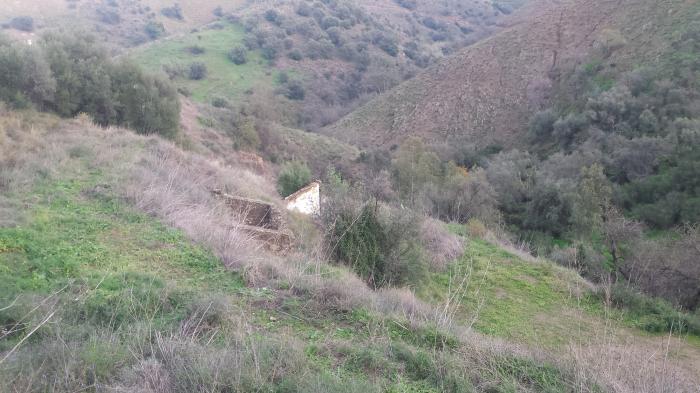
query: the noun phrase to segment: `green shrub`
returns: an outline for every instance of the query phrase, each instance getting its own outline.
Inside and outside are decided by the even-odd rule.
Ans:
[[[403,363],[407,375],[414,380],[427,380],[432,378],[438,373],[434,362],[426,352],[419,350],[414,350],[402,344],[398,344],[391,347],[392,356],[398,361]]]
[[[288,57],[293,60],[297,61],[301,61],[303,58],[303,54],[298,50],[296,49],[289,52]]]
[[[356,349],[352,347],[348,347],[345,354],[346,356],[345,365],[348,369],[356,372],[360,372],[364,374],[369,374],[380,375],[391,371],[392,366],[382,351],[370,348],[366,348]]]
[[[104,23],[110,25],[116,25],[120,23],[121,19],[120,14],[116,11],[109,9],[105,7],[102,7],[97,10],[98,15],[100,16],[100,20]]]
[[[182,20],[184,19],[181,8],[178,4],[174,4],[174,5],[170,7],[166,7],[161,10],[161,14],[169,18],[178,20]]]
[[[304,87],[301,82],[293,80],[288,83],[286,87],[285,97],[291,100],[304,100],[306,93]]]
[[[247,50],[242,46],[235,46],[228,54],[229,59],[236,65],[241,65],[247,63],[248,59],[247,58]]]
[[[650,297],[625,284],[619,283],[612,287],[611,299],[614,305],[628,311],[639,327],[647,331],[655,333],[659,333],[672,331],[676,333],[688,333],[696,335],[700,335],[700,316],[686,313],[676,309],[668,302],[662,299]]]
[[[195,45],[187,48],[186,49],[187,52],[195,56],[203,54],[207,51],[206,50],[204,47],[196,45]]]
[[[217,108],[228,108],[230,107],[230,103],[226,98],[222,97],[216,97],[212,99],[212,105]]]
[[[149,38],[153,39],[153,40],[158,38],[165,34],[165,28],[161,22],[150,21],[145,25],[144,30]]]
[[[30,16],[19,16],[12,19],[9,24],[12,28],[23,31],[28,32],[32,32],[34,29],[34,19]]]
[[[0,99],[14,107],[25,107],[32,104],[38,109],[51,111],[63,117],[73,117],[80,113],[86,113],[102,126],[117,125],[129,127],[141,133],[148,134],[157,133],[171,138],[178,132],[180,107],[176,90],[169,82],[147,73],[132,63],[121,61],[115,62],[108,55],[105,49],[96,44],[95,37],[50,33],[43,36],[36,46],[30,47],[9,44],[0,46],[0,68],[7,71],[0,74]]]
[[[264,16],[267,21],[271,23],[276,24],[280,20],[280,16],[278,12],[273,9],[270,9],[265,12]]]
[[[195,62],[190,65],[188,75],[189,79],[194,80],[201,80],[206,78],[208,71],[206,64],[199,62]]]
[[[306,185],[311,181],[312,174],[308,166],[304,163],[297,161],[294,161],[284,164],[278,176],[277,183],[277,189],[280,195],[286,197],[292,194]]]
[[[574,391],[569,386],[568,382],[571,378],[553,365],[546,363],[540,363],[529,359],[505,356],[502,356],[493,360],[493,371],[497,378],[505,382],[516,383],[515,387],[519,387],[524,391],[532,391],[554,393]],[[509,390],[498,390],[501,391],[511,391]]]
[[[265,45],[267,46],[262,47],[262,57],[270,62],[274,62],[274,60],[276,60],[278,55],[278,51],[276,47],[269,45]]]
[[[331,235],[328,244],[334,248],[335,259],[348,265],[371,286],[376,288],[386,286],[416,285],[423,281],[427,272],[427,266],[420,243],[418,231],[419,226],[414,215],[401,211],[388,209],[384,217],[380,217],[377,206],[366,205],[358,211],[351,208],[342,209],[335,217],[325,219],[332,222]]]

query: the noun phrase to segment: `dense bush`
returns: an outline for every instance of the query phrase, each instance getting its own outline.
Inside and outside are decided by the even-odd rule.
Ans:
[[[228,54],[229,59],[235,64],[237,65],[241,65],[247,63],[248,59],[247,58],[247,50],[242,46],[235,46]]]
[[[287,83],[285,95],[288,99],[295,100],[303,100],[305,97],[305,89],[302,83],[298,81],[294,80]]]
[[[173,85],[164,80],[145,73],[135,64],[123,63],[115,69],[112,75],[112,80],[116,104],[117,124],[121,124],[146,134],[156,133],[171,138],[176,135],[179,125],[179,118],[180,106],[176,91]]]
[[[204,47],[198,45],[194,45],[187,48],[186,49],[187,52],[195,56],[203,54],[207,51],[206,50]]]
[[[415,0],[393,0],[402,7],[407,9],[412,10],[416,9],[417,5],[417,1]]]
[[[152,39],[156,39],[160,37],[165,34],[165,29],[162,23],[157,22],[153,21],[150,21],[145,25],[144,30],[148,36]]]
[[[120,24],[121,20],[120,14],[116,11],[105,7],[100,7],[97,11],[101,21],[106,24],[113,25]]]
[[[281,17],[278,12],[273,9],[270,9],[265,12],[264,16],[267,21],[271,23],[277,24],[281,19],[280,20]]]
[[[266,46],[262,47],[262,57],[270,62],[274,62],[277,58],[278,54],[278,50],[275,46],[271,45]]]
[[[633,318],[637,320],[639,327],[650,332],[657,333],[671,332],[683,334],[688,333],[696,335],[700,335],[700,316],[686,313],[676,309],[669,303],[661,299],[648,297],[627,285],[621,283],[614,286],[611,299],[616,306],[623,308],[629,312]]]
[[[293,161],[287,163],[282,167],[277,180],[277,189],[280,195],[286,197],[292,194],[306,185],[311,181],[311,172],[308,166],[304,163],[297,161]]]
[[[418,209],[429,212],[434,216],[449,221],[466,222],[470,219],[476,218],[489,223],[498,221],[496,192],[489,182],[484,171],[476,168],[470,172],[450,162],[446,163],[441,161],[437,154],[429,148],[419,139],[409,138],[399,148],[391,165],[392,175],[394,186],[403,202]]]
[[[295,49],[295,50],[290,51],[288,55],[289,58],[295,61],[300,61],[303,59],[303,55],[300,51]]]
[[[172,19],[183,20],[184,18],[181,8],[179,4],[175,4],[172,6],[161,9],[161,14],[167,17]]]
[[[190,64],[188,74],[189,79],[194,80],[201,80],[206,78],[208,71],[206,64],[199,62],[194,63]]]
[[[394,39],[383,34],[380,33],[374,36],[372,41],[374,45],[375,45],[381,49],[390,56],[395,57],[398,55],[399,47]]]
[[[343,207],[338,212],[337,207],[331,210],[338,214],[325,220],[331,226],[328,244],[337,260],[348,265],[372,287],[418,285],[424,278],[427,271],[427,265],[419,241],[417,218],[409,212],[383,208],[384,217],[377,206],[366,205],[359,208]]]
[[[95,44],[94,38],[88,36],[79,38],[71,35],[47,34],[32,48],[0,42],[0,68],[7,71],[0,73],[0,99],[15,107],[20,107],[32,105],[42,110],[49,110],[66,117],[74,116],[80,113],[87,113],[100,125],[116,124],[134,128],[138,132],[149,134],[156,133],[171,137],[178,131],[180,107],[176,91],[168,82],[145,73],[133,64],[124,61],[112,62],[106,52]]]
[[[312,7],[308,5],[309,4],[305,2],[301,2],[297,7],[296,9],[296,13],[301,16],[305,17],[309,17],[313,11]]]
[[[528,203],[523,224],[525,228],[551,234],[558,237],[563,235],[570,228],[572,213],[572,207],[570,201],[562,196],[558,190],[548,184],[544,186],[535,188],[531,196],[532,200]]]
[[[371,193],[371,189],[364,189],[352,186],[341,178],[335,171],[330,171],[324,184],[325,199],[322,208],[322,218],[326,232],[326,246],[329,252],[337,261],[350,267],[371,286],[376,288],[384,286],[418,286],[425,278],[430,260],[425,256],[423,246],[424,242],[422,230],[422,218],[410,209],[399,209],[380,202],[375,193]]]
[[[443,31],[447,29],[447,26],[443,23],[434,19],[434,18],[430,17],[427,17],[422,20],[422,24],[430,29],[439,31]]]
[[[222,97],[216,97],[212,99],[212,106],[216,107],[217,108],[228,108],[230,107],[230,103],[226,98]]]
[[[9,22],[9,26],[15,29],[27,32],[30,32],[34,30],[34,21],[32,17],[28,16],[19,16],[14,18]]]

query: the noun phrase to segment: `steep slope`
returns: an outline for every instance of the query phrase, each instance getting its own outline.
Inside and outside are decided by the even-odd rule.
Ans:
[[[631,0],[575,1],[533,1],[511,20],[510,28],[459,53],[369,103],[325,130],[327,134],[363,147],[392,147],[410,135],[417,135],[432,143],[467,142],[485,146],[491,144],[510,146],[518,145],[527,129],[528,117],[548,101],[559,74],[570,71],[574,65],[584,64],[594,51],[606,51],[606,65],[626,70],[644,61],[653,61],[663,49],[667,38],[679,20],[691,19],[698,14],[693,2],[681,0],[652,1],[648,0]]]
[[[407,288],[373,291],[348,271],[301,253],[284,258],[263,254],[251,239],[240,238],[207,189],[217,185],[247,196],[275,199],[270,183],[240,168],[223,169],[158,138],[137,136],[123,129],[94,127],[86,118],[63,120],[30,112],[2,112],[0,118],[0,209],[0,255],[0,378],[5,382],[0,391],[61,392],[84,390],[155,393],[204,391],[323,392],[579,392],[583,391],[692,392],[697,380],[698,348],[684,339],[640,336],[639,332],[623,329],[615,318],[604,318],[600,304],[588,298],[587,284],[571,271],[515,254],[456,227],[468,238],[468,252],[448,270],[433,276],[418,300]]]
[[[223,170],[158,138],[139,137],[123,129],[100,129],[84,119],[64,120],[36,114],[3,112],[0,118],[0,150],[3,154],[0,176],[0,205],[15,205],[13,222],[2,220],[0,231],[0,376],[4,383],[0,391],[47,391],[106,390],[124,392],[262,391],[347,392],[414,391],[485,391],[493,387],[573,392],[573,374],[522,353],[492,350],[485,340],[472,340],[465,334],[458,337],[423,322],[417,310],[410,310],[410,322],[404,310],[418,303],[410,294],[395,290],[376,294],[348,272],[298,254],[284,259],[264,254],[251,239],[243,239],[206,189],[217,184],[239,194],[264,198],[274,193],[266,181],[239,168]],[[480,346],[479,356],[473,356],[475,348],[466,348],[467,341]]]

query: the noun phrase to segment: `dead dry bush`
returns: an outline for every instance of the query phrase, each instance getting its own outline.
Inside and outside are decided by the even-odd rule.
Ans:
[[[621,268],[622,272],[626,278],[637,286],[645,293],[666,299],[675,305],[680,306],[688,310],[695,310],[700,308],[700,247],[700,227],[696,226],[687,226],[677,229],[672,238],[655,240],[639,240]]]
[[[698,392],[697,379],[688,370],[681,367],[678,359],[671,359],[671,353],[679,342],[677,338],[668,337],[668,340],[660,340],[655,344],[647,344],[643,342],[628,344],[615,343],[616,340],[603,340],[599,343],[589,343],[585,345],[571,345],[570,350],[570,362],[569,366],[575,370],[578,380],[595,380],[608,391],[616,393],[694,393]]]
[[[414,293],[409,289],[405,288],[387,288],[377,292],[374,305],[374,309],[378,312],[384,315],[388,315],[405,319],[412,324],[417,325],[427,324],[429,322],[436,322],[433,318],[434,314],[434,306],[428,304],[418,299]]]
[[[421,226],[420,235],[424,249],[428,255],[431,263],[431,268],[436,271],[444,271],[449,264],[461,256],[464,251],[464,245],[462,240],[457,236],[447,231],[439,221],[432,219],[425,219]]]
[[[182,230],[192,239],[209,247],[222,261],[228,267],[244,271],[263,258],[262,246],[241,228],[240,222],[221,200],[217,199],[211,192],[214,188],[237,192],[246,187],[264,189],[263,181],[248,173],[228,173],[224,170],[213,166],[204,158],[183,153],[170,144],[153,138],[141,158],[137,161],[132,169],[127,183],[123,185],[125,194],[141,210],[158,217],[167,223]],[[245,184],[248,179],[259,184]]]

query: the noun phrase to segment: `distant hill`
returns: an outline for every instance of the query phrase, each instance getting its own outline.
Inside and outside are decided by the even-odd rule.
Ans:
[[[578,65],[585,64],[594,50],[607,50],[604,66],[625,71],[641,63],[654,61],[663,50],[679,21],[690,21],[697,13],[692,2],[681,0],[652,1],[648,0],[565,0],[530,2],[510,21],[511,26],[495,36],[480,42],[443,61],[387,93],[378,97],[323,131],[327,134],[365,148],[374,147],[391,148],[410,135],[418,136],[433,144],[450,143],[472,143],[483,147],[488,145],[515,146],[522,144],[530,116],[549,102],[558,78]]]
[[[120,46],[128,47],[142,44],[161,34],[182,33],[216,20],[215,10],[221,6],[220,13],[235,11],[246,3],[242,0],[229,0],[225,1],[213,0],[189,1],[149,0],[34,0],[32,1],[8,1],[0,10],[0,22],[13,35],[28,39],[44,30],[59,27],[78,28],[98,34],[105,42]],[[33,21],[33,28],[22,31],[12,28],[12,20],[18,17],[31,17]]]

